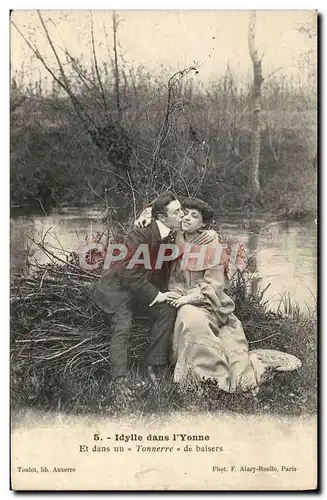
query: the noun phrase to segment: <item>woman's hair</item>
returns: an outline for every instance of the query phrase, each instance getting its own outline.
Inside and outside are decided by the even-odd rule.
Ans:
[[[152,206],[152,218],[157,219],[158,215],[160,214],[167,215],[166,207],[171,203],[171,202],[176,200],[176,196],[170,191],[166,191],[157,198],[154,202]]]
[[[214,224],[213,216],[214,218],[214,210],[210,205],[203,201],[197,198],[186,198],[182,203],[182,209],[194,209],[198,210],[201,214],[202,216],[203,222],[208,228],[213,222]]]

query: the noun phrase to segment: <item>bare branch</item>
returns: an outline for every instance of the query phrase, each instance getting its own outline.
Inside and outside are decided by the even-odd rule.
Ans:
[[[74,57],[70,54],[66,48],[65,46],[64,49],[64,53],[66,57],[67,58],[68,58],[71,65],[77,75],[89,91],[91,91],[91,87],[88,85],[91,84],[94,89],[98,90],[95,84],[87,75],[83,73],[81,68],[78,65],[78,63]]]
[[[138,218],[137,217],[136,212],[136,205],[135,194],[132,182],[131,177],[128,171],[127,170],[127,175],[129,179],[130,185],[132,191],[133,203],[133,209],[134,219]]]
[[[265,79],[265,81],[269,78],[271,77],[278,72],[284,69],[286,69],[286,66],[284,66],[282,67],[280,67],[273,71],[263,78],[264,81]],[[288,67],[294,67],[292,64],[291,66],[287,66]]]
[[[87,183],[93,193],[100,199],[106,203],[106,200],[99,195],[92,186],[89,182]]]
[[[27,45],[32,51],[37,58],[42,64],[59,86],[69,95],[72,100],[75,110],[81,119],[83,123],[85,123],[85,119],[80,109],[80,105],[73,94],[71,93],[70,88],[65,85],[56,75],[53,71],[48,65],[36,46],[33,46],[32,44],[25,36],[15,23],[11,21],[12,24],[23,39]]]
[[[93,20],[92,11],[90,11],[91,15],[91,32],[92,50],[94,62],[95,69],[99,85],[101,95],[105,110],[107,111],[108,109],[106,98],[102,83],[98,66],[96,53],[95,49],[94,34]]]
[[[171,76],[168,81],[167,90],[168,90],[167,99],[166,109],[163,123],[157,137],[156,146],[152,156],[151,167],[151,173],[148,179],[148,187],[153,184],[153,179],[155,174],[158,160],[161,149],[165,142],[169,132],[170,127],[169,120],[171,115],[177,108],[172,102],[173,90],[176,85],[184,76],[188,74],[192,71],[197,71],[197,66],[192,66],[179,71],[178,71]],[[178,81],[177,79],[178,75],[180,77]]]
[[[109,42],[108,44],[109,37],[107,32],[105,23],[103,23],[103,27],[104,31],[107,44],[108,55],[111,63],[112,67],[114,66],[114,62],[112,58],[111,53],[109,49]]]
[[[201,187],[205,176],[208,168],[208,162],[209,161],[207,161],[204,166],[202,174],[197,188],[193,194],[192,197],[196,197]],[[208,157],[207,159],[208,160]]]
[[[55,57],[57,61],[59,67],[60,73],[64,82],[65,86],[64,88],[71,98],[74,105],[78,108],[80,104],[78,100],[72,91],[70,87],[70,85],[65,73],[60,59],[52,41],[47,28],[45,24],[41,14],[39,10],[37,12],[44,30],[46,37]]]
[[[102,171],[110,173],[115,176],[121,180],[127,185],[130,187],[130,184],[126,179],[115,172],[109,169],[107,169],[95,166],[96,169]],[[141,196],[145,196],[145,194],[138,191],[134,189],[134,191],[140,195]]]
[[[80,271],[80,267],[73,264],[62,259],[57,255],[56,255],[46,248],[44,242],[40,243],[35,240],[35,239],[28,235],[26,236],[52,260],[54,259],[78,271]],[[87,270],[83,270],[84,274],[88,277],[98,277],[98,275],[91,272]]]

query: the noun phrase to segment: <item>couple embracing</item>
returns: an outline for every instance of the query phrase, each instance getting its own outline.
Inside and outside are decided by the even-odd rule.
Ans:
[[[256,391],[265,377],[267,366],[254,354],[249,352],[247,340],[241,323],[234,314],[234,301],[224,292],[228,287],[228,279],[225,265],[214,265],[209,261],[198,268],[190,258],[185,266],[184,250],[191,245],[207,245],[219,242],[217,233],[209,229],[213,218],[213,210],[207,203],[195,198],[188,198],[181,203],[169,190],[157,198],[148,212],[137,221],[125,244],[129,250],[124,258],[105,273],[92,289],[92,299],[104,313],[105,320],[112,333],[110,343],[111,377],[124,387],[129,371],[129,342],[132,335],[133,312],[138,308],[145,305],[149,315],[154,321],[150,335],[146,362],[146,372],[151,381],[157,383],[165,374],[169,365],[174,364],[174,382],[182,384],[192,376],[202,379],[215,379],[221,389],[227,392],[245,391]],[[161,266],[155,266],[160,248],[163,243],[174,243],[179,251],[173,260],[164,260]],[[149,247],[151,266],[139,264],[130,265],[135,251],[140,245]]]

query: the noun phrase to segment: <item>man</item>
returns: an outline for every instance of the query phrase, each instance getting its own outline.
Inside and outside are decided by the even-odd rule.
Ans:
[[[172,334],[176,316],[176,309],[166,302],[167,297],[174,294],[167,291],[171,265],[171,261],[165,261],[156,270],[156,264],[161,243],[174,242],[174,232],[181,227],[183,212],[180,203],[172,192],[167,191],[156,199],[152,207],[152,216],[151,223],[145,227],[135,227],[129,235],[125,244],[129,251],[125,258],[101,277],[92,290],[92,299],[106,314],[106,318],[112,329],[112,335],[110,345],[110,353],[112,378],[123,384],[128,373],[128,347],[132,326],[132,305],[145,304],[150,316],[155,320],[150,335],[150,342],[146,358],[147,371],[149,378],[156,383],[163,375],[167,366]],[[142,264],[135,264],[135,253],[138,248],[148,249],[152,267],[148,269]]]
[[[149,315],[154,318],[154,324],[150,336],[150,343],[146,359],[149,377],[153,380],[158,380],[167,364],[171,337],[176,315],[176,310],[166,302],[164,293],[167,289],[170,267],[168,262],[164,262],[160,269],[155,269],[152,263],[156,261],[161,243],[167,241],[169,234],[176,229],[180,229],[183,212],[180,203],[172,192],[167,192],[157,198],[152,207],[152,221],[146,228],[139,228],[135,227],[129,235],[125,244],[129,250],[127,257],[103,276],[92,290],[92,299],[99,307],[107,313],[108,323],[110,322],[112,329],[110,348],[112,377],[117,380],[126,377],[128,373],[128,344],[131,332],[132,322],[132,303],[139,302],[148,306]],[[147,245],[151,255],[152,269],[147,269],[141,265],[133,265],[131,269],[127,267],[139,245]]]

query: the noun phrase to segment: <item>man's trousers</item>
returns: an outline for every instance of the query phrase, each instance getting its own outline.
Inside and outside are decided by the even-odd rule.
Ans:
[[[129,302],[112,314],[104,313],[106,324],[110,327],[112,334],[110,342],[110,353],[111,373],[113,379],[127,375],[129,368],[129,342],[133,334],[132,329],[133,312],[140,306],[135,300]],[[151,307],[147,307],[146,312],[154,321],[149,339],[149,345],[145,361],[145,365],[167,365],[171,348],[175,320],[177,312],[175,308],[165,302],[155,304]]]

